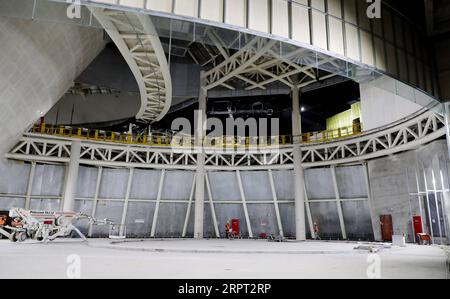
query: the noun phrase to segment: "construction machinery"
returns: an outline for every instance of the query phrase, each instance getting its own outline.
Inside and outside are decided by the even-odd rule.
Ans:
[[[112,221],[107,219],[101,220],[94,219],[93,217],[81,213],[71,212],[37,211],[27,210],[20,208],[13,208],[7,212],[0,212],[0,236],[4,236],[13,242],[22,242],[29,239],[45,242],[52,241],[59,237],[68,237],[72,232],[76,232],[86,242],[86,238],[73,223],[78,220],[87,219],[93,225],[114,225]]]

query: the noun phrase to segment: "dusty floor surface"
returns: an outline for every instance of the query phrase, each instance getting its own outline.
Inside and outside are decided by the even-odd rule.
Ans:
[[[356,242],[326,242],[318,241],[277,243],[260,240],[203,240],[179,239],[132,241],[113,243],[106,239],[90,239],[88,244],[74,239],[60,239],[48,244],[42,244],[30,241],[23,243],[12,243],[7,240],[0,240],[0,278],[179,278],[183,279],[212,278],[333,278],[450,278],[447,262],[448,256],[444,248],[436,246],[416,246],[381,248],[375,255],[366,250],[355,250]]]

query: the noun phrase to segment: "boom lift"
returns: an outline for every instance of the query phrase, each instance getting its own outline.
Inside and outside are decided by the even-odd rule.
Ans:
[[[87,219],[92,225],[113,225],[113,221],[106,219],[102,220],[98,220],[88,215],[80,213],[72,212],[35,211],[18,208],[13,208],[8,212],[0,213],[0,236],[3,235],[13,242],[22,242],[28,239],[46,242],[55,240],[56,238],[69,236],[73,230],[85,241],[87,241],[86,237],[73,224],[75,220]]]

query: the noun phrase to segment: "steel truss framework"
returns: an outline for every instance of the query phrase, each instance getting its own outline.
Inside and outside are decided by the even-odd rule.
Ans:
[[[338,141],[316,144],[302,144],[302,167],[314,167],[335,165],[358,162],[393,154],[415,148],[445,135],[446,131],[444,117],[430,110],[414,116],[398,124],[359,136]],[[81,149],[80,164],[113,167],[132,167],[162,169],[197,169],[197,148],[156,147],[112,144],[105,142],[82,141]],[[239,148],[235,149],[204,148],[206,154],[205,165],[206,170],[239,170],[262,169],[293,169],[293,153],[292,146],[286,147],[265,147],[254,149]],[[7,158],[28,161],[69,163],[72,141],[68,138],[61,138],[45,135],[27,133],[13,149],[7,154]]]
[[[208,30],[207,35],[213,44],[219,51],[223,57],[224,61],[210,70],[203,74],[207,90],[220,86],[232,90],[236,90],[236,84],[244,84],[246,90],[259,89],[265,90],[269,84],[276,82],[280,82],[291,88],[295,86],[301,88],[318,81],[327,79],[333,77],[337,74],[342,72],[342,67],[336,63],[334,58],[330,57],[316,57],[309,59],[310,51],[302,48],[282,49],[277,41],[268,39],[261,37],[254,37],[243,47],[231,56],[225,44],[213,30]],[[336,71],[336,73],[326,74],[318,69],[323,68]],[[301,78],[294,78],[299,75]]]
[[[161,42],[152,22],[150,16],[122,11],[90,7],[93,14],[106,31],[118,48],[129,66],[136,80],[139,87],[141,98],[141,107],[136,118],[148,121],[158,121],[162,119],[169,109],[171,105],[172,93],[172,86],[170,72],[165,54]]]

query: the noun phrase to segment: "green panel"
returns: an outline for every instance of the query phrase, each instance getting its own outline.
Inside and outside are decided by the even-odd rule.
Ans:
[[[328,131],[337,129],[342,128],[352,127],[353,125],[353,121],[358,118],[361,118],[361,106],[360,102],[356,102],[358,103],[353,104],[349,110],[345,111],[327,119],[327,129]]]

